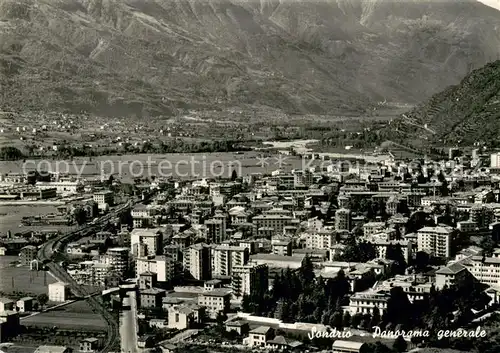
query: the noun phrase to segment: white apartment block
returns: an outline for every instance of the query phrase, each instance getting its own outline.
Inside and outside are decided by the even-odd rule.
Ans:
[[[185,271],[189,272],[194,279],[201,280],[207,280],[211,278],[212,271],[211,249],[208,245],[204,244],[195,244],[183,250],[183,266]]]
[[[259,265],[253,264],[247,264],[249,265],[238,266],[234,266],[232,270],[231,286],[233,290],[233,295],[236,297],[241,297],[244,295],[250,295],[260,290],[267,290],[268,286],[268,275],[269,273],[268,266],[264,264]]]
[[[418,230],[417,235],[417,251],[423,251],[431,255],[438,257],[449,258],[451,254],[452,245],[454,233],[454,229],[450,227],[438,226],[434,227],[425,227]]]
[[[320,231],[315,231],[304,233],[306,234],[305,238],[306,242],[306,248],[311,249],[329,249],[333,247],[336,243],[335,238],[335,232],[328,230],[318,230]]]
[[[142,228],[132,229],[131,236],[131,251],[133,251],[135,244],[145,244],[147,248],[147,252],[148,256],[153,256],[158,254],[164,250],[162,246],[163,242],[163,236],[160,228],[148,229]]]
[[[372,242],[375,248],[378,258],[385,259],[386,257],[387,249],[389,246],[399,244],[401,248],[401,250],[407,264],[411,258],[412,254],[412,247],[413,245],[411,241],[405,240],[396,241],[396,240],[389,241],[387,240],[378,239]]]
[[[115,248],[109,248],[105,254],[101,258],[101,263],[108,264],[112,266],[114,272],[119,274],[122,276],[128,271],[130,264],[130,249],[123,247],[119,247]]]
[[[493,168],[500,168],[500,153],[494,153],[496,154],[491,154],[491,160],[490,167]]]
[[[385,228],[385,223],[383,222],[369,222],[363,225],[363,232],[365,236],[368,236],[376,234],[382,232]]]
[[[360,314],[373,314],[377,309],[382,316],[387,309],[387,302],[389,298],[388,294],[376,292],[368,289],[368,291],[356,293],[351,296],[349,300],[349,305],[346,310],[350,312],[351,315]]]
[[[143,273],[148,272],[152,272],[156,274],[158,282],[166,282],[171,280],[174,276],[175,272],[175,268],[173,260],[169,257],[164,255],[159,255],[161,256],[136,258],[136,274],[137,276]]]
[[[68,294],[69,291],[67,286],[66,283],[60,282],[55,282],[57,283],[52,283],[48,285],[48,293],[49,301],[56,302],[63,302],[67,300]]]
[[[217,276],[215,275],[229,276],[232,274],[232,270],[234,266],[240,266],[244,265],[248,262],[249,258],[249,253],[248,248],[244,247],[230,246],[220,245],[212,249],[212,275]]]
[[[482,256],[473,256],[471,259],[471,263],[467,265],[467,268],[472,275],[480,282],[490,286],[500,286],[500,257],[486,257],[483,262]]]

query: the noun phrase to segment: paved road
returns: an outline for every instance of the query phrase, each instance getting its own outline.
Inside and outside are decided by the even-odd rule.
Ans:
[[[44,313],[49,312],[58,308],[64,307],[77,301],[78,300],[70,300],[63,303],[55,305],[56,306],[49,307],[43,310],[38,312],[34,312],[29,315],[21,317],[20,316],[20,321],[24,320],[31,317]]]
[[[124,309],[120,315],[120,326],[119,333],[120,331],[121,349],[121,353],[137,353],[138,351],[137,338],[138,340],[137,333],[138,329],[137,324],[137,305],[136,292],[131,290],[125,300],[127,300],[130,306],[130,309]]]

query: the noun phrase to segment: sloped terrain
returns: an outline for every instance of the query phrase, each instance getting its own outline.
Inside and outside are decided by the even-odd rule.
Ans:
[[[320,0],[314,1],[274,0],[0,0],[0,108],[11,109],[89,111],[104,115],[141,115],[169,114],[183,108],[206,109],[235,105],[242,109],[269,106],[291,113],[326,113],[363,112],[379,101],[416,103],[457,82],[472,69],[500,57],[500,13],[476,1],[380,0]]]
[[[393,129],[396,125],[399,131],[405,132],[407,136],[411,136],[411,131],[421,133],[428,139],[441,145],[451,145],[456,144],[471,145],[476,142],[500,145],[500,122],[500,59],[472,72],[463,79],[458,85],[450,87],[434,96],[405,115],[393,124]]]

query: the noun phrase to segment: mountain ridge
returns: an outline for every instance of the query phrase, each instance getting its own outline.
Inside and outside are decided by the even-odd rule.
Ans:
[[[391,122],[389,128],[382,131],[390,140],[395,140],[402,143],[407,142],[416,147],[433,146],[460,146],[485,145],[496,148],[500,146],[500,59],[471,72],[459,84],[451,86],[418,105],[413,109]]]
[[[349,111],[359,115],[384,100],[414,104],[457,82],[470,70],[500,57],[500,13],[478,2],[467,0],[456,4],[430,1],[322,0],[311,2],[268,0],[208,0],[203,2],[186,0],[0,0],[0,107],[8,109],[57,110],[83,110],[104,115],[169,115],[185,109],[216,109],[220,107],[237,107],[250,110],[260,106],[271,106],[288,113],[336,113]]]

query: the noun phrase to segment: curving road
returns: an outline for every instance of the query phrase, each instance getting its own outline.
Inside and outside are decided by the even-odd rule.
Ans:
[[[117,346],[119,341],[119,326],[117,318],[111,313],[107,309],[99,300],[92,296],[93,293],[89,293],[83,286],[79,284],[58,264],[54,260],[55,255],[60,251],[64,251],[66,244],[70,242],[83,237],[97,230],[99,226],[107,222],[111,219],[115,217],[121,212],[132,205],[134,203],[129,202],[113,210],[108,214],[102,217],[93,224],[86,225],[75,231],[47,241],[40,249],[37,256],[39,260],[44,263],[54,277],[63,282],[67,283],[73,294],[86,300],[93,310],[95,312],[101,315],[106,322],[108,327],[107,332],[107,339],[104,346],[101,350],[102,353],[107,353]]]

